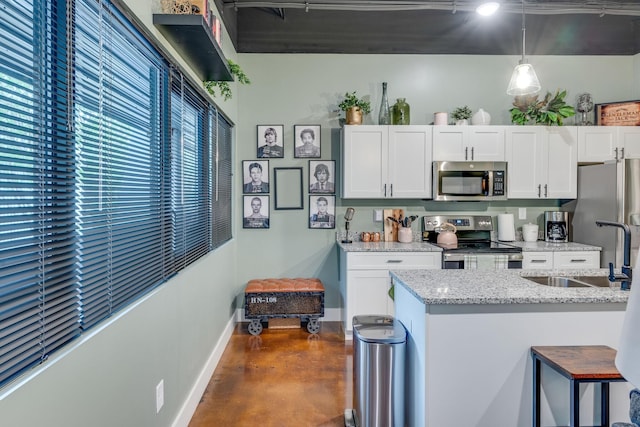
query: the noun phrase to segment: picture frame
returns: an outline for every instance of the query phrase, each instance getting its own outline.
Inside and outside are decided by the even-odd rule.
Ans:
[[[335,211],[336,195],[318,195],[320,196],[310,195],[309,198],[309,229],[335,229]]]
[[[257,150],[257,158],[284,158],[284,125],[257,125],[257,142],[256,146]]]
[[[336,162],[333,160],[309,160],[309,175],[308,179],[309,185],[309,194],[335,194],[335,183],[336,181],[335,176]]]
[[[270,191],[269,176],[269,160],[243,160],[242,165],[243,177],[242,186],[244,194],[269,193]]]
[[[265,195],[245,195],[243,198],[243,228],[254,229],[266,229],[270,228],[270,215],[269,196]]]
[[[294,125],[294,158],[321,158],[321,125]]]
[[[274,168],[274,192],[275,196],[274,207],[275,210],[299,210],[304,208],[303,203],[303,168],[299,167],[288,167],[284,168]]]
[[[595,105],[595,113],[596,125],[601,126],[640,126],[640,100],[632,100],[632,101],[601,103]]]

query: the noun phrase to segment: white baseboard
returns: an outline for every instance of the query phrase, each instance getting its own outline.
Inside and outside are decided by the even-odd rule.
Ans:
[[[231,337],[236,324],[236,316],[232,316],[229,320],[221,336],[209,357],[206,363],[203,367],[195,383],[188,395],[183,405],[173,423],[171,427],[187,427],[194,413],[209,382]]]

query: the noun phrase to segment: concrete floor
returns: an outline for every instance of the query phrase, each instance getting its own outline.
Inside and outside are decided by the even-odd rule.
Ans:
[[[247,324],[238,324],[204,393],[189,426],[194,427],[259,425],[263,427],[276,426],[344,426],[344,410],[353,407],[352,400],[353,378],[351,341],[344,341],[339,322],[322,322],[319,334],[310,335],[305,327],[285,329],[265,328],[260,336],[252,336],[247,331]]]

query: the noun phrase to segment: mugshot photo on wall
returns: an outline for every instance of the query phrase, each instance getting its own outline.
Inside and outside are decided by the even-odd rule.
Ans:
[[[311,194],[320,193],[331,194],[335,193],[335,161],[329,160],[323,160],[319,161],[315,160],[309,160],[309,193]]]
[[[243,228],[262,228],[264,229],[269,228],[270,217],[269,219],[269,196],[243,196],[244,215],[243,218]]]
[[[294,125],[294,158],[317,158],[321,157],[321,125]]]
[[[284,158],[284,148],[283,144],[284,138],[284,125],[257,125],[257,158]]]
[[[243,193],[269,193],[269,160],[246,160],[242,162],[243,168]]]
[[[309,228],[320,229],[331,229],[335,228],[335,196],[331,195],[321,196],[309,196]]]

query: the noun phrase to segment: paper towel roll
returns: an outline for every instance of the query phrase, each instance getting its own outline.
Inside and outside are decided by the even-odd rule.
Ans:
[[[514,218],[513,214],[500,214],[497,216],[498,230],[498,241],[515,241],[515,235]]]

